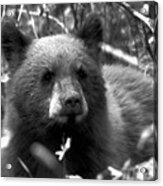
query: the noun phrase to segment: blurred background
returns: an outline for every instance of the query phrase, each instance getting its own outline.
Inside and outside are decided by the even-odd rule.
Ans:
[[[158,14],[157,9],[157,5],[154,1],[139,2],[131,2],[127,3],[123,2],[111,3],[112,2],[104,3],[91,3],[59,4],[55,4],[13,5],[1,5],[1,15],[2,21],[7,17],[12,17],[23,32],[33,38],[37,38],[49,35],[52,35],[60,33],[74,33],[80,29],[86,16],[91,13],[95,12],[101,16],[103,27],[103,38],[106,45],[102,47],[103,54],[101,56],[101,62],[111,64],[115,63],[130,64],[135,66],[139,66],[139,68],[149,75],[153,76],[154,72],[153,70],[157,62],[157,18]]]

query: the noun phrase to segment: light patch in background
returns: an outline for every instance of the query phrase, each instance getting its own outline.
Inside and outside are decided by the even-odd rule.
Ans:
[[[9,130],[5,129],[4,132],[4,134],[1,139],[1,148],[7,148],[8,147],[12,137],[11,132]]]

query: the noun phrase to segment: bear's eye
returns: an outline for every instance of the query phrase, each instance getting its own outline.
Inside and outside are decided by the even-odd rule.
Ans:
[[[87,72],[81,67],[80,67],[77,72],[78,75],[80,79],[84,79],[87,78]]]
[[[42,78],[42,82],[45,83],[50,83],[52,80],[54,76],[54,73],[49,71],[45,72]]]

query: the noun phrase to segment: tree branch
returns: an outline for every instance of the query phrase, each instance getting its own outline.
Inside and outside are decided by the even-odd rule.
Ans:
[[[39,38],[36,30],[35,22],[33,16],[30,16],[30,23],[32,27],[35,38],[39,39],[37,38]]]
[[[2,5],[2,9],[3,7],[2,12],[2,19],[1,22],[6,14],[6,5]]]
[[[154,21],[151,19],[143,15],[131,7],[128,3],[124,2],[122,2],[118,3],[134,17],[139,20],[149,28],[152,33],[154,33],[155,27],[155,21]]]
[[[115,48],[108,44],[104,43],[100,43],[100,47],[103,52],[109,53],[116,57],[121,59],[131,65],[138,66],[138,61],[137,57],[133,56],[131,56],[123,52],[122,50],[118,49]]]
[[[147,34],[144,26],[143,24],[143,29],[145,40],[145,46],[149,53],[149,54],[154,62],[156,61],[155,58],[154,52],[152,51],[150,45],[148,41],[149,40],[148,37],[148,32]]]
[[[17,18],[18,23],[19,22],[21,18],[22,13],[24,8],[24,4],[21,4],[18,17]]]

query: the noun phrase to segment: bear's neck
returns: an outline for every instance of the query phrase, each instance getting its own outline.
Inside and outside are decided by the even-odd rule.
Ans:
[[[84,178],[94,178],[98,175],[97,174],[101,172],[105,169],[111,164],[110,160],[111,160],[112,155],[110,151],[110,146],[109,141],[111,141],[109,138],[109,134],[111,131],[111,129],[109,129],[109,121],[107,117],[107,113],[104,113],[108,110],[104,109],[106,110],[95,115],[91,119],[91,117],[87,119],[87,123],[83,123],[83,127],[81,127],[81,130],[77,130],[77,131],[72,133],[72,141],[70,149],[67,152],[65,158],[66,165],[68,172],[68,174],[77,174],[83,177]],[[98,115],[101,114],[101,116]]]

